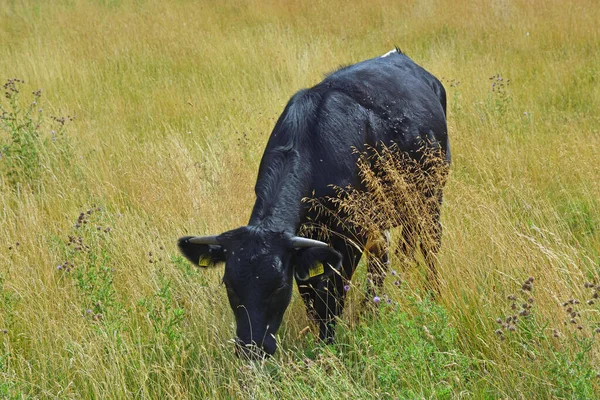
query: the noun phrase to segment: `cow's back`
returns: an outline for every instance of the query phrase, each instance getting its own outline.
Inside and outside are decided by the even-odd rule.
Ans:
[[[331,185],[341,187],[360,184],[356,163],[360,153],[371,147],[397,145],[400,150],[415,158],[419,156],[424,148],[435,148],[449,154],[445,113],[445,92],[438,80],[403,54],[395,52],[387,56],[368,60],[342,69],[328,76],[323,82],[309,90],[310,94],[305,95],[319,98],[308,143],[314,168],[313,184],[317,195],[333,195]]]

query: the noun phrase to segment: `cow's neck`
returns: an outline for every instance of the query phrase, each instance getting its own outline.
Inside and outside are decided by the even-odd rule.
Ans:
[[[303,198],[309,195],[308,190],[310,184],[309,173],[306,166],[301,163],[298,153],[294,151],[288,152],[274,152],[265,156],[268,160],[263,160],[257,181],[256,190],[257,197],[250,220],[249,225],[258,225],[270,230],[295,234],[299,228],[304,208]]]

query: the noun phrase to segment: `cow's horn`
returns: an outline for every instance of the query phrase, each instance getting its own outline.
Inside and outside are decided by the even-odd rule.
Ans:
[[[328,244],[321,241],[295,236],[292,239],[292,243],[295,248],[319,247],[329,247],[329,245]]]
[[[212,235],[214,236],[200,236],[192,237],[188,239],[188,242],[195,244],[197,244],[218,245],[217,239],[217,235]]]

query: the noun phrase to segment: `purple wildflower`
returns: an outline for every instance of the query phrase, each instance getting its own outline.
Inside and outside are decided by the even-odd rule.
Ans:
[[[375,296],[373,299],[374,303],[379,303],[381,300],[382,299],[378,296]]]
[[[345,285],[344,286],[344,291],[347,292],[350,290],[350,286],[347,284]]]

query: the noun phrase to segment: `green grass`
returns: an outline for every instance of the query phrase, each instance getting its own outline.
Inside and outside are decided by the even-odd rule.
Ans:
[[[17,101],[1,97],[2,111],[18,113],[21,123],[0,120],[0,371],[0,398],[460,398],[597,398],[600,394],[599,304],[587,304],[595,292],[583,283],[600,284],[600,81],[599,4],[595,1],[517,1],[301,2],[79,1],[0,1],[0,82],[19,77]],[[348,307],[339,325],[337,344],[327,346],[314,341],[315,330],[300,334],[308,324],[300,298],[295,295],[279,333],[280,351],[265,364],[246,364],[233,354],[234,323],[220,279],[220,270],[198,271],[179,256],[174,242],[185,234],[214,234],[246,224],[254,198],[253,185],[265,142],[287,100],[298,89],[314,85],[336,67],[383,54],[396,45],[442,80],[448,92],[448,120],[453,159],[442,212],[444,235],[439,259],[442,288],[435,301],[425,295],[424,268],[392,260],[404,283],[397,288],[390,276],[382,293],[390,299],[373,311],[360,308],[365,285],[364,264],[352,285]],[[505,318],[521,311],[530,296],[535,300],[529,316],[520,317],[514,332]],[[535,277],[533,292],[519,292],[528,276]],[[509,295],[519,299],[514,311]]]

